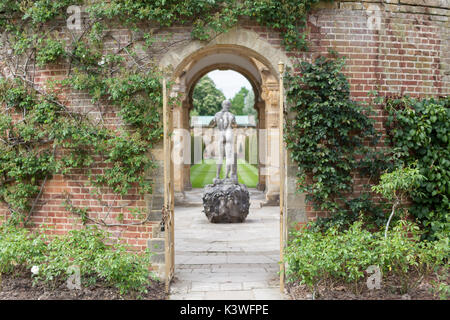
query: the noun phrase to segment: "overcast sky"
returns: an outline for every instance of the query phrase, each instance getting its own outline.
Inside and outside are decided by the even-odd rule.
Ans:
[[[222,91],[227,99],[232,99],[237,92],[239,92],[240,88],[243,87],[247,88],[248,90],[252,90],[251,86],[247,79],[239,73],[231,70],[215,70],[207,74],[214,82],[218,88]]]

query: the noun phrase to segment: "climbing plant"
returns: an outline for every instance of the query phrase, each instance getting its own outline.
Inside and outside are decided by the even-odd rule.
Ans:
[[[295,49],[305,49],[307,46],[306,33],[303,32],[307,22],[307,14],[313,5],[320,0],[189,0],[185,1],[169,0],[126,1],[122,0],[113,0],[109,3],[98,2],[89,9],[96,18],[110,17],[119,17],[123,22],[151,21],[166,27],[174,25],[192,24],[192,37],[201,40],[210,40],[219,34],[230,29],[238,23],[239,18],[247,17],[259,23],[281,33],[284,47],[288,50]]]
[[[374,129],[374,120],[368,117],[371,111],[369,106],[353,101],[350,96],[350,86],[342,70],[345,60],[332,55],[329,58],[321,56],[312,63],[304,61],[297,65],[298,73],[288,73],[286,77],[287,99],[289,110],[295,116],[288,120],[285,138],[292,159],[298,166],[298,187],[300,192],[306,192],[306,200],[312,203],[316,210],[329,212],[332,217],[319,219],[318,224],[324,227],[332,224],[342,227],[346,227],[358,218],[361,213],[371,217],[371,222],[380,225],[384,222],[382,209],[371,201],[369,185],[370,181],[375,182],[382,170],[388,168],[391,164],[384,160],[385,149],[377,151],[374,147],[380,139],[380,134]],[[367,186],[361,190],[354,190],[354,178],[356,174],[367,179]]]
[[[437,98],[415,99],[408,97],[388,97],[385,102],[385,107],[388,113],[387,129],[388,140],[392,146],[399,161],[406,166],[416,164],[418,172],[426,178],[410,195],[412,201],[409,212],[420,221],[421,226],[425,231],[428,238],[435,239],[439,234],[448,235],[450,228],[450,109],[450,97]]]
[[[103,187],[109,187],[114,193],[125,194],[133,187],[137,187],[142,193],[151,192],[151,181],[146,179],[146,172],[154,166],[148,153],[161,136],[161,80],[164,74],[156,66],[155,57],[171,46],[187,39],[177,40],[163,28],[174,26],[185,26],[191,29],[191,39],[208,41],[237,24],[240,19],[251,19],[280,33],[286,50],[306,49],[306,19],[308,11],[317,0],[142,0],[136,1],[122,0],[100,1],[67,0],[55,1],[46,0],[20,1],[2,0],[0,4],[0,102],[1,106],[0,129],[0,200],[7,204],[14,222],[28,221],[48,179],[55,174],[68,174],[78,168],[89,177],[89,183],[101,193]],[[68,28],[67,22],[76,10],[67,10],[74,5],[84,7],[78,29]],[[78,92],[88,94],[91,106],[87,109],[71,105]],[[125,43],[111,30],[125,27],[129,30],[129,42]],[[58,72],[52,81],[44,82],[44,77],[59,69],[67,72]],[[70,203],[65,206],[83,217],[84,208],[74,208]],[[95,164],[100,162],[108,164],[99,175]],[[121,123],[113,123],[111,115],[120,115]]]

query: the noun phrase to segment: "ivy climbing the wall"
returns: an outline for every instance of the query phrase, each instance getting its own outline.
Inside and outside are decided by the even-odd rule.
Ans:
[[[134,42],[125,48],[118,43],[117,49],[108,52],[102,40],[109,39],[107,35],[101,35],[95,23],[87,25],[81,36],[72,35],[73,40],[69,45],[58,38],[58,33],[48,33],[43,30],[50,19],[63,15],[69,2],[64,5],[39,0],[31,7],[21,7],[14,4],[3,3],[3,9],[9,9],[10,25],[2,19],[2,24],[6,26],[2,41],[11,49],[5,60],[8,76],[0,80],[0,102],[3,106],[0,124],[0,198],[8,207],[11,214],[10,223],[28,222],[47,180],[55,174],[69,174],[75,169],[81,169],[89,178],[89,185],[100,188],[95,192],[101,193],[101,187],[108,187],[115,193],[124,195],[135,186],[141,194],[152,192],[151,180],[147,178],[147,172],[155,165],[148,153],[162,136],[162,128],[160,112],[162,103],[161,73],[154,64],[130,66],[130,60],[134,59]],[[61,80],[47,81],[45,90],[36,81],[35,72],[38,67],[68,63],[68,76]],[[74,90],[89,93],[96,118],[88,114],[94,111],[80,111],[66,106],[67,94]],[[106,115],[117,112],[124,124],[118,127],[104,119]],[[97,163],[107,164],[101,175],[94,173]],[[24,24],[14,24],[14,18],[20,18]],[[73,213],[84,211],[74,207]],[[126,49],[127,55],[119,55]]]
[[[303,49],[307,48],[307,39],[305,31],[307,15],[313,5],[319,2],[319,0],[189,0],[185,1],[169,0],[126,1],[121,0],[113,0],[107,3],[103,2],[95,3],[89,10],[96,18],[106,18],[117,17],[126,23],[140,21],[152,21],[163,27],[169,27],[173,25],[193,25],[191,34],[194,39],[209,41],[219,34],[227,31],[238,24],[239,18],[246,17],[254,20],[259,23],[281,33],[286,50]]]
[[[389,167],[390,163],[384,160],[384,151],[374,149],[381,136],[374,128],[374,120],[368,117],[371,111],[368,105],[363,105],[351,100],[349,83],[341,71],[344,65],[344,58],[319,57],[313,63],[303,62],[296,66],[299,72],[295,74],[291,73],[286,76],[287,100],[289,110],[294,116],[287,121],[285,139],[292,159],[298,166],[298,186],[300,192],[306,192],[306,200],[312,204],[315,210],[328,212],[331,217],[318,219],[318,225],[324,227],[335,225],[344,228],[356,220],[361,213],[373,223],[381,226],[384,221],[382,208],[371,201],[368,184],[376,182],[381,171]],[[367,184],[360,190],[354,190],[354,175],[367,178]]]
[[[150,78],[138,78],[144,82],[136,84],[130,81],[120,87],[123,91],[111,93],[111,100],[119,105],[125,123],[130,126],[130,130],[115,131],[88,118],[84,115],[71,112],[49,95],[38,95],[19,80],[4,80],[0,82],[0,89],[8,93],[0,97],[6,108],[0,122],[1,155],[0,160],[0,198],[7,203],[15,222],[25,221],[29,218],[35,202],[28,201],[39,194],[46,180],[55,174],[67,174],[73,169],[87,169],[91,183],[95,186],[109,186],[114,192],[124,195],[133,185],[138,185],[142,193],[151,191],[150,181],[145,179],[144,173],[153,165],[147,152],[160,137],[162,131],[158,109],[159,99],[152,100],[156,105],[152,107],[148,102],[146,111],[139,114],[136,110],[140,104],[126,99],[126,96],[135,95],[139,92],[154,92],[159,95],[160,89],[158,79]],[[109,164],[103,171],[102,175],[91,174],[90,168],[97,160]],[[141,130],[135,123],[145,123]],[[112,85],[109,90],[118,89]]]
[[[421,226],[426,232],[425,236],[434,240],[439,234],[448,235],[450,231],[450,108],[450,98],[413,99],[408,97],[391,97],[386,100],[386,109],[389,113],[387,124],[389,141],[394,149],[395,155],[401,163],[408,166],[416,163],[420,173],[425,177],[425,181],[415,190],[411,194],[411,205],[408,211],[420,221]]]

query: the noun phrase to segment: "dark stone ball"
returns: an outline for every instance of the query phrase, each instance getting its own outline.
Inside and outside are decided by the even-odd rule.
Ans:
[[[220,183],[216,184],[212,184],[205,186],[203,197],[204,212],[209,221],[213,223],[239,223],[244,222],[249,212],[250,203],[249,200],[249,193],[247,188],[244,184],[224,183]]]

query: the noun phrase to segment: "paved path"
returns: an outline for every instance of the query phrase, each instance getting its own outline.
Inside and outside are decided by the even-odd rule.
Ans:
[[[267,207],[257,208],[253,204],[245,223],[239,224],[210,224],[204,214],[201,207],[175,207],[175,277],[171,285],[170,299],[190,299],[194,300],[219,299],[253,300],[286,299],[287,297],[280,293],[278,272],[279,268],[279,207]]]

